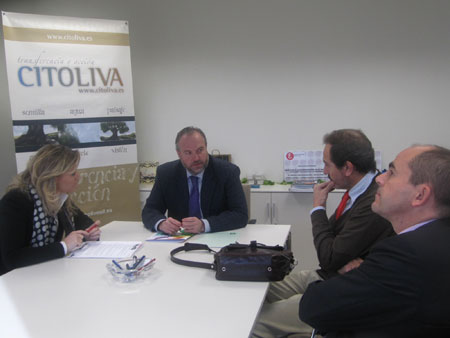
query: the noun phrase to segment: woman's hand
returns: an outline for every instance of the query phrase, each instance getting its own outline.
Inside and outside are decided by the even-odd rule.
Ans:
[[[101,222],[99,221],[101,220],[96,220],[91,226],[86,229],[87,235],[85,238],[86,241],[95,241],[99,240],[101,233],[101,231],[99,227]]]
[[[82,245],[84,238],[89,235],[89,233],[83,230],[75,230],[77,231],[72,231],[69,235],[65,237],[63,241],[65,242],[68,252],[69,253],[71,252],[77,248]]]

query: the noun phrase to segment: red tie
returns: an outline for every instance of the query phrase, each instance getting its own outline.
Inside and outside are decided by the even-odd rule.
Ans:
[[[336,217],[335,215],[336,220],[341,216],[344,210],[346,205],[349,198],[349,194],[348,189],[344,194],[340,203],[336,211]]]

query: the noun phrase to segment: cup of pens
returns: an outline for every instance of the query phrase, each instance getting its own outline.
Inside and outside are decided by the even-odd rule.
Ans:
[[[145,255],[141,257],[133,256],[132,258],[121,260],[113,260],[105,266],[115,279],[121,282],[131,282],[144,275],[148,271],[152,268],[155,262],[155,258],[151,259],[145,257]]]

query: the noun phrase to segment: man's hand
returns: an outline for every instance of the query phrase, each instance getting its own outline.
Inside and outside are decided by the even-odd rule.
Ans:
[[[357,259],[354,259],[349,262],[341,268],[338,271],[339,274],[344,274],[356,268],[358,268],[363,261],[363,259],[359,258],[355,258]]]
[[[188,217],[183,219],[182,220],[182,228],[183,226],[185,232],[190,233],[199,233],[204,232],[205,228],[204,229],[204,224],[201,220],[196,217]]]
[[[313,200],[313,208],[319,206],[326,207],[326,202],[328,197],[328,193],[333,190],[335,185],[333,181],[329,181],[324,183],[316,184],[314,185]]]
[[[158,230],[167,234],[172,235],[176,234],[180,229],[181,227],[181,222],[173,218],[170,217],[159,224]]]

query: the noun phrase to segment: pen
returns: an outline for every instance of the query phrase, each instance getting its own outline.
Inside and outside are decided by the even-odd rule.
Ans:
[[[119,263],[117,261],[113,260],[112,259],[112,263],[121,270],[123,270]]]
[[[135,265],[134,268],[135,269],[139,269],[145,262],[145,255],[143,255],[138,261]]]
[[[154,262],[156,261],[156,258],[151,259],[149,262],[146,263],[137,270],[141,271],[142,270],[153,263]]]
[[[72,251],[75,251],[79,250],[83,248],[87,245],[89,244],[85,242],[83,242],[83,243],[73,249]]]
[[[134,264],[130,266],[127,262],[126,267],[128,270],[132,270],[136,268],[136,267],[140,262],[142,258],[141,256],[141,259],[138,259],[137,256],[133,256],[133,258]],[[145,257],[144,255],[143,257]]]
[[[89,233],[93,230],[95,230],[93,229],[99,226],[95,223],[93,224],[85,230]]]
[[[137,269],[138,266],[144,261],[145,257],[145,255],[143,255],[143,256],[135,261],[134,265],[130,268],[127,263],[127,268],[131,270],[132,269]]]

